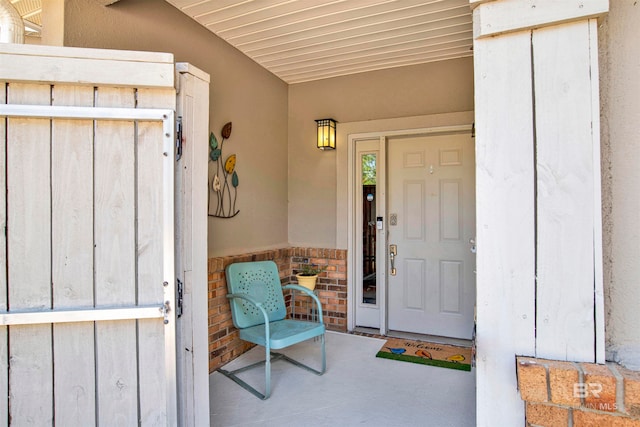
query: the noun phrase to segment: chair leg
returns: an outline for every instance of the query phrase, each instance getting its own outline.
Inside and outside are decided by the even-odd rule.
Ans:
[[[271,356],[270,347],[268,344],[265,348],[265,394],[262,400],[266,400],[270,397],[271,389]]]
[[[285,355],[280,353],[272,353],[275,357],[276,355],[293,364],[317,375],[323,375],[326,371],[326,359],[325,342],[325,338],[324,334],[320,336],[321,342],[321,370],[317,370]]]
[[[285,357],[284,355],[277,353],[271,353],[271,355],[266,357],[265,361],[259,361],[249,365],[232,371],[228,371],[222,368],[216,370],[262,400],[269,398],[271,391],[271,378],[270,365],[272,360],[277,360]],[[260,393],[259,391],[238,377],[236,374],[250,370],[261,365],[265,365],[265,394]]]
[[[219,372],[239,385],[243,388],[262,400],[266,400],[268,397],[261,393],[244,381],[235,375],[234,371],[227,371],[221,368],[217,370]]]
[[[323,334],[321,335],[321,339],[322,367],[322,372],[323,374],[326,370],[326,360],[325,341],[325,335]]]
[[[326,370],[325,334],[320,336],[321,342],[321,370],[317,370],[311,367],[301,363],[281,353],[271,352],[269,346],[265,346],[265,360],[257,362],[230,372],[221,368],[216,370],[262,400],[269,399],[271,392],[271,360],[283,359],[293,364],[317,375],[323,375]],[[249,370],[262,364],[265,364],[265,394],[261,393],[236,375],[238,373]]]

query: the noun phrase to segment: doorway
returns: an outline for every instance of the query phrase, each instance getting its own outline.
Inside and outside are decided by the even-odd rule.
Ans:
[[[380,333],[403,332],[466,339],[472,339],[475,299],[475,149],[469,126],[385,132],[350,137],[353,150],[354,195],[353,250],[354,326],[380,329]]]

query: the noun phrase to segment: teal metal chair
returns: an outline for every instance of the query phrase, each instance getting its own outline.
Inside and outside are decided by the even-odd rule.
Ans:
[[[326,371],[326,358],[324,334],[325,330],[322,315],[322,306],[317,296],[306,288],[296,285],[281,286],[277,265],[272,261],[232,263],[226,269],[226,277],[233,321],[241,339],[265,347],[265,360],[231,371],[221,369],[217,370],[262,400],[268,399],[271,392],[271,361],[282,359],[321,376]],[[283,289],[293,289],[309,295],[317,306],[318,322],[295,320],[286,318],[287,313],[283,293]],[[279,353],[272,352],[316,337],[320,337],[321,353],[321,370],[317,370]],[[265,394],[261,393],[236,375],[263,364],[265,365]]]

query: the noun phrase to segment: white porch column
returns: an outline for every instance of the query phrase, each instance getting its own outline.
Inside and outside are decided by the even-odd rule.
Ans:
[[[598,69],[597,16],[608,12],[608,0],[470,0],[474,15],[477,200],[477,422],[478,426],[523,425],[524,408],[517,391],[514,356],[523,355],[562,360],[604,362],[604,313],[602,300]]]

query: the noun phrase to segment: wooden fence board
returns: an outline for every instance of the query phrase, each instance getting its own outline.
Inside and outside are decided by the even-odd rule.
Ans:
[[[176,276],[182,281],[184,291],[183,296],[185,307],[194,307],[192,273],[193,265],[192,261],[193,253],[192,247],[193,225],[193,205],[190,203],[193,189],[192,185],[193,173],[193,152],[196,148],[196,139],[192,138],[194,114],[193,77],[181,75],[179,79],[181,93],[177,110],[177,114],[182,115],[182,124],[185,141],[182,158],[176,164],[176,207],[175,211],[176,219]],[[195,333],[192,315],[196,312],[186,313],[177,320],[178,333],[177,338],[177,349],[178,397],[180,402],[181,418],[185,420],[185,426],[190,427],[194,425],[195,410],[194,403],[194,375],[195,357],[194,338]]]
[[[537,232],[538,236],[537,263],[537,329],[536,356],[562,360],[594,362],[594,200],[594,178],[593,149],[591,133],[592,105],[590,66],[589,24],[587,20],[533,31],[532,39],[534,60],[537,173]]]
[[[594,267],[595,317],[595,363],[605,364],[605,323],[603,259],[602,212],[602,178],[600,149],[601,151],[600,138],[600,108],[599,69],[598,60],[599,56],[598,43],[598,19],[589,19],[589,28],[590,55],[591,63],[590,69],[591,79],[591,97],[593,165],[594,171],[593,195],[594,231]]]
[[[0,326],[0,406],[0,427],[7,427],[9,424],[9,403],[8,399],[9,393],[9,376],[8,353],[8,328],[4,326]]]
[[[6,138],[6,119],[0,116],[0,311],[6,311],[7,307],[7,303],[6,298],[7,294],[6,257],[6,233],[4,232],[6,225]],[[8,399],[9,390],[8,351],[8,332],[6,327],[0,326],[0,427],[7,427],[9,422]],[[0,104],[6,104],[6,82],[0,80]]]
[[[160,184],[163,174],[163,132],[162,123],[138,122],[137,161],[137,182],[140,187],[136,194],[137,213],[138,295],[138,304],[162,304],[164,291],[162,266],[163,258],[163,190]],[[138,320],[138,331],[140,406],[142,425],[166,424],[166,407],[157,403],[167,401],[165,369],[165,360],[158,352],[164,348],[164,326],[161,320]],[[175,108],[175,89],[155,90],[139,89],[138,94],[138,108]]]
[[[51,247],[50,142],[50,121],[45,119],[9,118],[7,133],[7,153],[8,217],[8,305],[10,310],[23,309],[51,309]],[[10,366],[9,389],[11,423],[17,425],[49,425],[53,422],[52,325],[12,326],[9,330],[9,350]],[[10,83],[7,102],[17,104],[50,105],[50,85]]]
[[[136,193],[137,216],[139,219],[136,230],[137,234],[138,276],[138,304],[161,304],[163,300],[163,282],[162,265],[163,249],[162,245],[163,207],[163,193],[161,185],[150,185],[150,183],[158,184],[162,182],[164,157],[163,152],[163,128],[160,122],[142,122],[137,123],[136,163],[136,180],[141,187]],[[138,90],[138,108],[175,108],[175,90]]]
[[[95,306],[134,305],[136,301],[135,188],[135,127],[132,121],[107,121],[99,120],[95,126],[94,218],[95,248]],[[136,321],[108,321],[96,323],[96,338],[97,392],[99,397],[98,422],[102,425],[136,425],[138,421],[138,397],[136,331]],[[132,107],[136,104],[134,90],[119,88],[97,88],[95,105],[99,107]]]
[[[178,397],[180,401],[180,418],[186,427],[197,426],[209,423],[209,401],[203,397],[208,395],[208,361],[207,300],[198,296],[207,294],[207,235],[201,231],[207,229],[207,180],[208,174],[209,100],[208,96],[209,90],[209,75],[189,64],[179,63],[175,65],[178,72],[179,92],[175,113],[182,118],[183,144],[182,158],[176,163],[176,181],[175,185],[176,205],[175,213],[176,257],[176,274],[184,284],[183,296],[185,311],[177,322],[177,340]]]
[[[166,53],[108,50],[32,45],[18,45],[2,44],[0,48],[0,54],[3,58],[0,64],[0,73],[4,79],[15,81],[31,81],[85,85],[90,87],[111,85],[137,87],[174,87],[174,72],[173,55]]]
[[[54,308],[68,308],[93,307],[93,120],[53,120],[52,125],[52,253],[53,300]],[[95,374],[94,325],[90,322],[67,324],[54,324],[54,368],[55,417],[57,425],[92,425],[95,421]],[[93,106],[93,88],[56,85],[53,90],[53,105]]]
[[[530,32],[520,32],[488,39],[475,40],[474,47],[476,100],[476,121],[477,267],[477,383],[480,393],[477,400],[477,424],[482,426],[497,425],[519,425],[524,418],[524,405],[516,392],[514,355],[533,355],[535,351],[535,277],[534,177],[531,73]],[[495,402],[500,402],[500,411],[495,411]]]
[[[6,310],[7,301],[6,300],[7,295],[6,258],[6,234],[5,230],[6,224],[6,166],[6,117],[0,117],[0,310]],[[6,83],[0,80],[0,104],[6,104]]]

